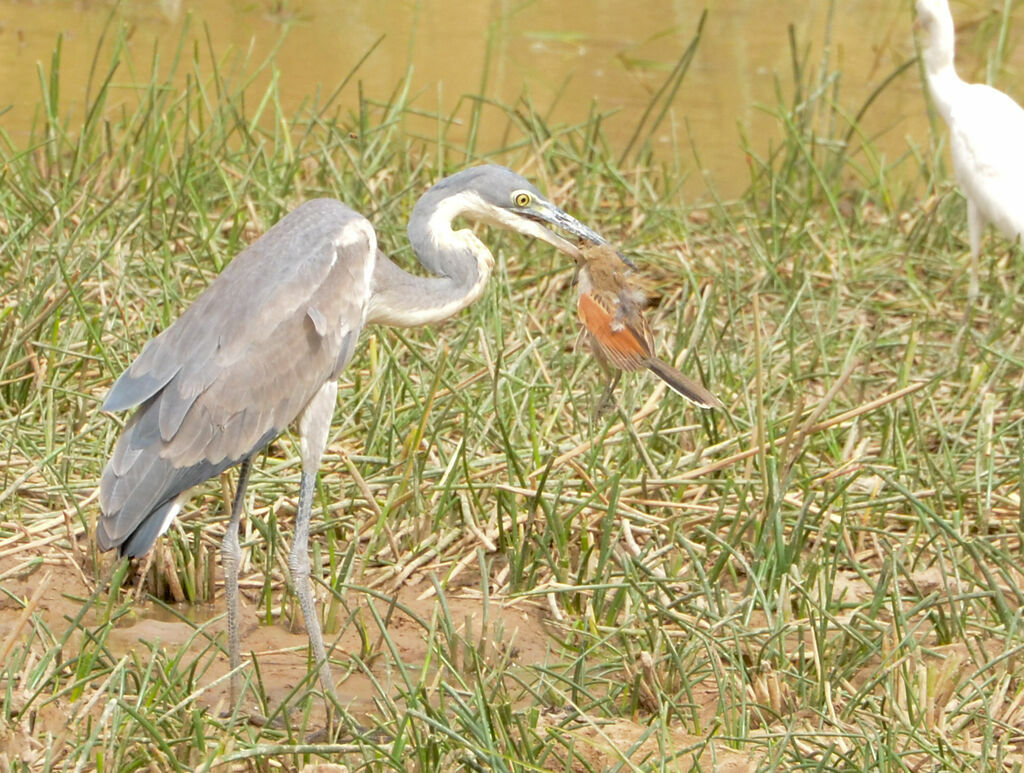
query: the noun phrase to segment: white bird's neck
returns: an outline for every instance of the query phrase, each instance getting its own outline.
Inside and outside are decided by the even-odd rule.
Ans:
[[[957,74],[952,66],[934,73],[930,72],[926,73],[930,92],[936,108],[945,121],[949,122],[952,108],[955,103],[957,94],[960,90],[968,85]]]
[[[955,29],[953,19],[946,1],[937,2],[933,1],[928,3],[928,18],[923,21],[929,37],[924,52],[924,60],[926,76],[931,94],[938,110],[945,120],[949,120],[950,110],[957,93],[966,85],[957,74],[955,68]],[[921,7],[924,4],[919,4],[919,15]]]
[[[469,230],[454,230],[451,223],[455,218],[472,210],[472,193],[447,197],[431,196],[433,188],[415,205],[408,227],[408,238],[421,264],[436,276],[424,277],[407,272],[378,251],[373,278],[372,294],[367,314],[367,322],[403,327],[409,327],[439,322],[452,316],[477,300],[482,294],[493,268],[493,257],[485,245]]]

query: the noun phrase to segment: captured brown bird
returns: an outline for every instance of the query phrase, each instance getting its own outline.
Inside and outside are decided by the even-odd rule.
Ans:
[[[598,360],[621,371],[634,371],[647,368],[664,381],[672,390],[702,408],[723,408],[722,403],[704,387],[655,356],[653,334],[643,314],[647,299],[644,292],[630,284],[630,267],[611,245],[583,246],[577,260],[579,289],[578,314],[584,329],[582,333]],[[609,395],[622,373],[617,372],[608,390]]]

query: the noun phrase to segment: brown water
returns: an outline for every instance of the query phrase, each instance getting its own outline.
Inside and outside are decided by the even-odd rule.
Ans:
[[[509,105],[526,93],[551,123],[584,121],[592,108],[618,112],[605,123],[613,157],[625,148],[641,114],[696,31],[702,8],[709,10],[697,56],[655,139],[667,159],[676,151],[693,171],[687,192],[696,197],[708,196],[708,182],[723,196],[739,194],[750,180],[741,135],[761,154],[782,137],[778,121],[763,109],[776,106],[776,76],[788,98],[793,89],[788,27],[792,23],[801,52],[807,47],[811,64],[820,63],[827,38],[830,68],[842,71],[841,102],[850,115],[895,67],[914,55],[911,4],[889,0],[844,0],[836,4],[828,36],[828,2],[799,0],[675,0],[582,0],[490,1],[395,0],[219,2],[135,2],[113,11],[111,3],[54,0],[47,2],[0,2],[0,106],[13,105],[0,122],[17,144],[26,137],[39,102],[38,64],[48,66],[59,34],[64,36],[61,104],[71,117],[80,116],[90,65],[111,13],[118,14],[131,28],[130,48],[140,81],[147,81],[155,42],[163,62],[169,60],[186,23],[205,51],[206,29],[217,57],[226,62],[248,53],[254,63],[273,55],[285,109],[293,109],[320,89],[331,92],[383,34],[384,38],[340,97],[343,107],[356,105],[359,80],[365,96],[386,102],[408,72],[414,108],[430,113],[453,114],[468,124],[471,103],[462,96],[481,93]],[[918,72],[912,67],[887,89],[865,117],[865,129],[889,161],[905,154],[910,143],[927,144],[928,128]],[[496,107],[485,110],[478,153],[505,145],[507,122]],[[409,120],[407,131],[433,136],[437,122]],[[115,78],[119,90],[130,96],[133,74],[123,67]],[[958,19],[973,13],[975,22],[985,9],[953,7]],[[967,76],[983,77],[976,63],[961,68]],[[1013,93],[1012,77],[1005,74],[999,84]],[[448,139],[459,141],[458,128]]]

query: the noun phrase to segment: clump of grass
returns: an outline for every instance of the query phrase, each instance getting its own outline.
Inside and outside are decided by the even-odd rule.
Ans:
[[[255,102],[179,55],[174,67],[190,70],[183,91],[154,76],[135,109],[108,115],[117,48],[80,126],[63,124],[53,110],[27,148],[4,144],[0,182],[3,301],[0,320],[0,407],[4,463],[0,480],[0,613],[15,623],[0,635],[0,760],[17,770],[158,767],[171,770],[296,768],[321,757],[372,770],[707,769],[727,761],[753,769],[1021,769],[1021,477],[1024,472],[1019,251],[1000,252],[982,283],[988,305],[965,315],[962,222],[952,193],[926,210],[889,185],[892,169],[877,159],[842,105],[839,75],[794,55],[794,100],[778,99],[780,145],[757,163],[747,197],[690,211],[680,203],[672,164],[651,175],[649,146],[614,164],[593,152],[601,116],[577,127],[547,127],[530,104],[508,109],[510,146],[486,155],[524,169],[574,213],[640,254],[663,354],[712,383],[729,411],[699,414],[645,377],[626,378],[613,416],[593,418],[601,375],[572,347],[571,268],[513,236],[486,236],[499,261],[491,292],[473,308],[436,330],[369,330],[345,375],[319,494],[313,561],[338,673],[367,686],[372,699],[353,706],[360,722],[382,731],[324,744],[307,739],[322,722],[312,675],[270,697],[270,657],[258,655],[246,675],[269,725],[257,728],[224,704],[220,621],[190,622],[185,643],[118,645],[116,633],[139,615],[108,571],[88,539],[96,516],[94,490],[118,428],[96,412],[105,390],[146,339],[165,327],[238,250],[301,200],[322,194],[341,198],[373,218],[386,250],[412,261],[401,234],[415,196],[448,168],[484,159],[446,142],[447,115],[432,139],[405,137],[400,120],[411,108],[400,86],[390,101],[343,95],[287,116],[278,107],[273,79]],[[284,561],[297,488],[298,454],[286,436],[271,445],[254,472],[244,535],[244,585],[268,625],[296,618]],[[224,481],[206,486],[164,541],[156,595],[200,604],[215,599]],[[45,83],[43,105],[53,105],[60,81],[59,49]],[[422,660],[409,661],[402,650],[402,627],[421,642]],[[544,621],[545,638],[524,639],[523,620]],[[665,87],[677,88],[691,54],[684,54]]]

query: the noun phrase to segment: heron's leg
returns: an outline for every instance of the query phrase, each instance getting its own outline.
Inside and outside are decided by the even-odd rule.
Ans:
[[[337,697],[328,661],[320,624],[310,583],[310,564],[308,544],[313,498],[317,474],[334,410],[338,384],[333,381],[323,385],[304,410],[299,422],[302,463],[301,487],[293,543],[289,558],[289,567],[302,612],[305,625],[323,689],[337,703]]]
[[[240,465],[235,495],[233,500],[230,518],[221,547],[221,557],[225,578],[225,589],[227,601],[227,619],[230,667],[232,671],[230,683],[230,695],[232,707],[236,706],[240,696],[242,677],[239,668],[241,662],[239,620],[239,594],[238,583],[241,554],[239,539],[239,531],[241,516],[244,509],[244,497],[251,467],[251,458],[246,458]]]
[[[144,589],[147,576],[153,562],[158,546],[154,545],[147,553],[143,560],[139,571],[138,580],[133,590],[134,598],[130,598],[131,603],[141,606],[144,604],[146,597]]]

